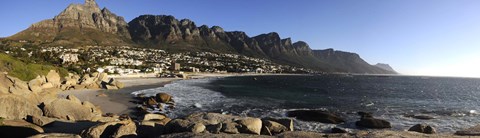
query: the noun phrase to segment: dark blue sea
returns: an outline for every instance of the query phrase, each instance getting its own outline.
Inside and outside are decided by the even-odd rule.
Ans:
[[[406,130],[413,125],[421,123],[432,125],[441,133],[449,133],[461,129],[480,124],[480,79],[466,78],[431,77],[393,76],[338,75],[285,75],[283,76],[246,76],[184,80],[175,82],[164,87],[134,92],[134,94],[143,93],[150,95],[161,92],[165,92],[172,95],[177,104],[174,112],[167,113],[172,117],[179,117],[200,111],[217,112],[244,116],[265,117],[285,117],[287,111],[302,109],[317,110],[326,110],[334,113],[346,119],[346,123],[337,125],[295,120],[295,126],[297,130],[314,131],[321,132],[336,126],[346,128],[354,131],[358,129],[353,125],[359,118],[355,113],[359,111],[371,112],[375,117],[391,121],[394,130]],[[421,120],[409,117],[406,115],[427,115],[437,118],[430,120]]]

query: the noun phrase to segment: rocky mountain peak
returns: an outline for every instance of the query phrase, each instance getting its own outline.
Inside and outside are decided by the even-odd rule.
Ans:
[[[308,47],[309,49],[309,45],[305,42],[303,41],[300,41],[293,43],[293,47],[298,48],[304,47]]]
[[[98,7],[98,5],[95,0],[85,0],[85,6]]]
[[[292,47],[297,50],[297,52],[303,51],[302,52],[310,53],[312,51],[310,47],[306,42],[302,41],[299,41],[294,43],[293,42]]]
[[[211,29],[216,33],[224,33],[224,29],[218,26],[213,26]]]
[[[196,27],[195,23],[192,21],[188,19],[183,19],[180,21],[180,25],[183,26],[188,26],[191,27],[189,26]]]
[[[277,39],[277,38],[280,39],[280,37],[278,33],[274,32],[269,32],[271,33],[266,34],[267,37]]]
[[[12,39],[16,39],[57,43],[52,45],[61,45],[65,46],[72,45],[101,45],[124,44],[131,38],[128,32],[127,24],[124,20],[124,18],[114,14],[106,8],[100,9],[95,0],[85,0],[85,4],[72,4],[52,19],[45,20],[34,24],[29,28],[11,37]],[[84,35],[89,34],[91,35]]]
[[[106,8],[104,8],[101,10],[103,14],[113,14],[110,10],[105,7]]]
[[[291,38],[284,38],[286,39],[282,39],[281,41],[284,46],[291,46],[292,44]]]
[[[254,37],[254,39],[260,42],[265,42],[264,44],[266,45],[274,43],[280,44],[281,42],[280,36],[276,32],[272,32],[267,34],[262,34]]]

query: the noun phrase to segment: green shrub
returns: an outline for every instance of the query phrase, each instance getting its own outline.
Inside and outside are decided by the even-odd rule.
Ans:
[[[62,68],[56,67],[49,65],[45,65],[30,63],[26,63],[12,57],[5,54],[0,54],[0,71],[3,72],[8,72],[8,75],[15,77],[16,77],[22,80],[27,81],[31,80],[35,78],[39,75],[45,75],[51,70],[57,70],[61,76],[65,76],[69,73],[68,72],[67,70]]]

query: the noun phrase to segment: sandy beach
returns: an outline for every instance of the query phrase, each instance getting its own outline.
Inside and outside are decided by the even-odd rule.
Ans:
[[[118,78],[117,80],[125,83],[125,88],[117,90],[106,90],[102,89],[96,90],[89,89],[79,90],[71,90],[59,92],[58,97],[65,97],[68,95],[73,95],[83,101],[89,101],[95,105],[100,107],[104,113],[124,114],[128,114],[130,112],[129,108],[134,108],[136,105],[132,102],[132,98],[131,93],[135,91],[154,88],[161,87],[167,84],[180,79],[176,78]],[[107,96],[99,96],[104,93]]]

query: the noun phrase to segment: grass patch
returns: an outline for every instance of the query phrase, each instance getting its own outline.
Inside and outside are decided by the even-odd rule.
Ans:
[[[8,72],[8,75],[19,78],[20,79],[24,81],[28,81],[34,79],[39,75],[45,75],[51,70],[55,70],[59,71],[61,76],[65,76],[69,73],[68,72],[67,70],[62,68],[56,67],[50,65],[46,65],[30,63],[26,63],[19,60],[8,55],[4,54],[0,54],[0,71],[3,72]]]

